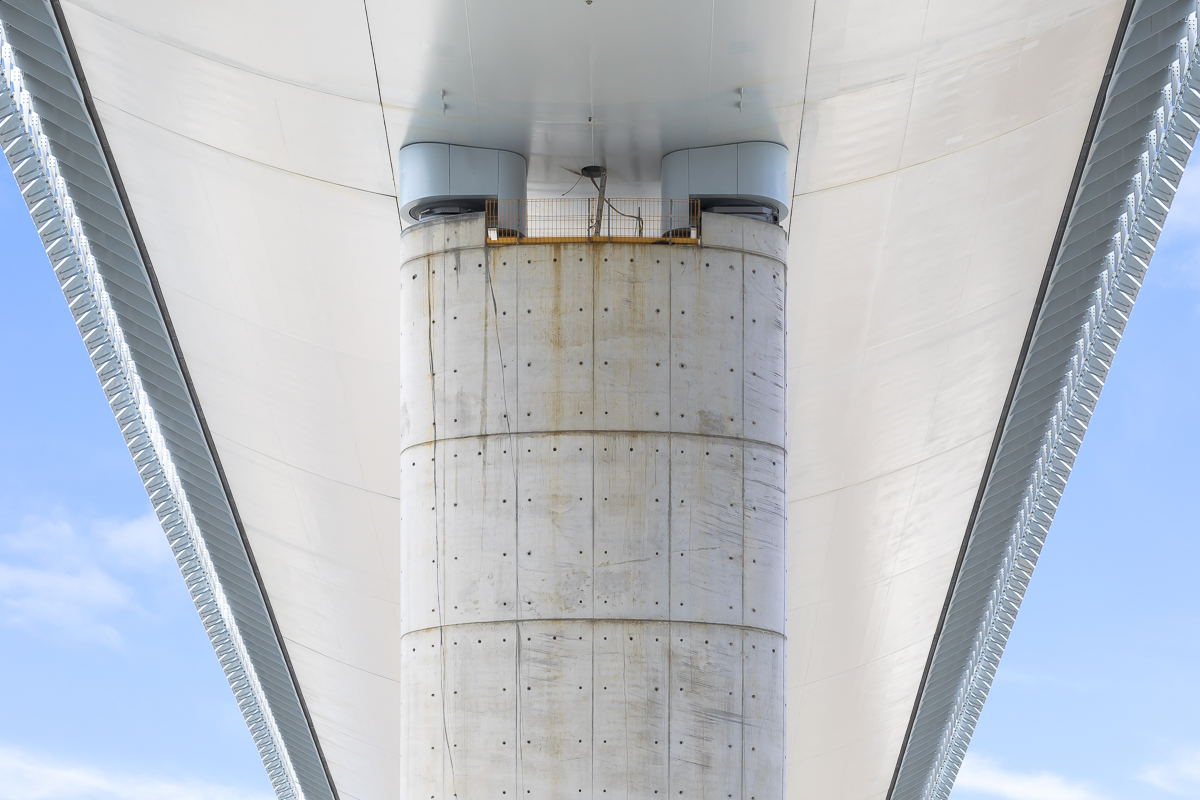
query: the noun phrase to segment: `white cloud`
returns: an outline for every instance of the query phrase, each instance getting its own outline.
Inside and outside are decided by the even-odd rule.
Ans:
[[[48,627],[70,633],[76,638],[113,645],[121,641],[118,631],[102,619],[111,611],[132,607],[131,592],[127,586],[96,567],[59,570],[11,565],[0,561],[0,620],[7,624],[33,629]]]
[[[963,789],[1009,800],[1100,800],[1101,796],[1084,783],[1070,780],[1050,772],[1024,773],[1006,770],[990,759],[968,754],[955,782],[955,789]]]
[[[274,796],[256,792],[248,792],[196,781],[174,782],[147,776],[108,772],[89,767],[53,761],[20,749],[0,746],[0,800],[269,800]]]
[[[172,556],[155,518],[150,515],[126,522],[102,521],[92,524],[83,532],[61,518],[25,517],[14,531],[0,535],[0,623],[51,634],[64,634],[76,641],[116,645],[122,640],[114,623],[121,614],[141,612],[132,586],[122,579],[122,573],[158,567]]]
[[[1171,760],[1147,767],[1138,776],[1140,780],[1160,790],[1183,797],[1200,798],[1200,745],[1179,752]]]
[[[96,524],[96,531],[102,536],[108,551],[116,560],[125,565],[138,567],[153,566],[172,559],[172,555],[161,525],[151,512],[133,521],[115,523],[106,521]]]
[[[77,537],[73,528],[69,523],[59,519],[50,519],[31,515],[22,519],[18,530],[0,536],[0,551],[6,551],[14,555],[37,559],[56,558],[61,561],[74,563],[79,560]]]

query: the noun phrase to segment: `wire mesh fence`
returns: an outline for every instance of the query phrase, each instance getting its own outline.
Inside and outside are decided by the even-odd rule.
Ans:
[[[700,241],[700,200],[665,200],[653,198],[540,198],[515,200],[487,200],[485,208],[489,244],[613,241],[645,243],[696,244]]]

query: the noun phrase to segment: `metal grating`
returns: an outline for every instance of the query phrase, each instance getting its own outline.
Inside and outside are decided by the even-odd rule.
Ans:
[[[280,798],[333,799],[334,793],[216,461],[135,234],[107,159],[51,4],[45,0],[0,0],[5,82],[0,89],[0,139],[102,383],[211,640]]]
[[[946,800],[950,793],[1080,445],[1200,127],[1200,74],[1195,0],[1143,0],[1134,5],[1120,45],[1098,123],[1013,397],[952,591],[890,797],[894,800]]]
[[[490,245],[601,242],[615,242],[656,244],[699,244],[701,222],[700,200],[665,200],[657,198],[559,198],[489,200],[485,202],[486,243]],[[748,208],[755,211],[762,210],[757,207]]]

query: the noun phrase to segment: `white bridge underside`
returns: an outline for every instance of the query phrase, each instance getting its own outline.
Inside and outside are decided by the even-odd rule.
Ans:
[[[65,18],[154,268],[334,782],[343,800],[397,798],[401,780],[399,523],[400,464],[398,280],[401,226],[396,201],[396,152],[410,142],[439,141],[512,150],[529,156],[531,196],[559,196],[575,179],[561,167],[607,164],[611,196],[657,196],[659,159],[674,149],[752,140],[778,141],[791,151],[795,198],[789,218],[787,782],[792,800],[884,798],[889,786],[1125,3],[1080,1],[885,0],[641,3],[634,0],[408,3],[367,0],[243,1],[63,0]]]

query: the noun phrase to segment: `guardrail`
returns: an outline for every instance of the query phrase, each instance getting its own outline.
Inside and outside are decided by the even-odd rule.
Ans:
[[[487,244],[494,245],[525,243],[615,242],[680,244],[698,244],[700,233],[700,200],[665,200],[652,198],[543,198],[535,199],[486,201]]]

